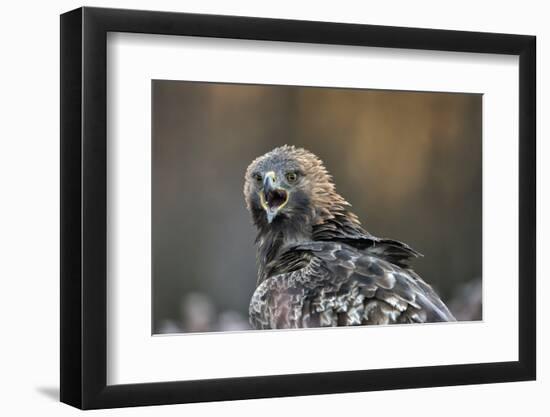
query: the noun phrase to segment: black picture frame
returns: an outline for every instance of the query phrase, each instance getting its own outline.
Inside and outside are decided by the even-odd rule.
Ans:
[[[84,7],[61,15],[61,304],[60,312],[61,326],[61,401],[82,409],[88,409],[334,393],[532,380],[536,378],[536,113],[536,38],[532,36],[287,20]],[[107,385],[106,301],[107,187],[106,41],[108,32],[121,32],[277,41],[517,55],[519,62],[519,361],[507,362],[300,374],[121,385]]]

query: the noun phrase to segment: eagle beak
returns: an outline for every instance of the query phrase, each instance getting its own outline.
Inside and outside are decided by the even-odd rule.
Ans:
[[[288,202],[288,195],[287,191],[278,187],[275,174],[272,170],[264,176],[263,187],[262,191],[259,193],[262,206],[266,212],[268,224],[272,222],[279,212]]]

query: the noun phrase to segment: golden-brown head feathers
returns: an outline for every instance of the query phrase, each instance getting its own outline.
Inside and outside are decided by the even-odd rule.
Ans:
[[[312,228],[340,217],[345,217],[345,222],[360,229],[360,223],[356,216],[349,211],[350,204],[341,196],[337,193],[332,178],[321,160],[310,151],[285,144],[255,159],[246,170],[244,192],[247,208],[251,213],[255,224],[258,228],[292,226],[293,229],[302,228]],[[269,200],[270,194],[267,188],[277,190],[286,197],[284,207],[279,211],[277,205],[272,210],[271,216],[275,219],[273,223],[265,221],[266,215],[265,210],[269,211],[270,207],[266,207],[265,201]]]

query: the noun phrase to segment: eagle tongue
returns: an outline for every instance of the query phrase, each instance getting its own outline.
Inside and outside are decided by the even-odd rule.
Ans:
[[[287,198],[287,194],[285,190],[277,189],[272,189],[264,194],[265,198],[266,206],[266,211],[268,223],[271,223],[276,216],[281,206],[286,202]]]
[[[280,206],[285,202],[286,196],[286,192],[282,190],[270,190],[267,194],[266,199],[267,203],[270,208],[276,208]]]

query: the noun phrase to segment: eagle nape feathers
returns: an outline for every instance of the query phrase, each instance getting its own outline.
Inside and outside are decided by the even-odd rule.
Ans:
[[[258,233],[256,237],[258,265],[257,285],[249,306],[250,324],[257,329],[273,329],[456,321],[454,317],[432,288],[409,267],[409,260],[421,255],[404,243],[395,240],[375,237],[363,228],[357,216],[350,211],[350,204],[337,193],[331,177],[320,159],[305,149],[285,145],[277,148],[254,160],[246,170],[244,190],[246,204]]]

